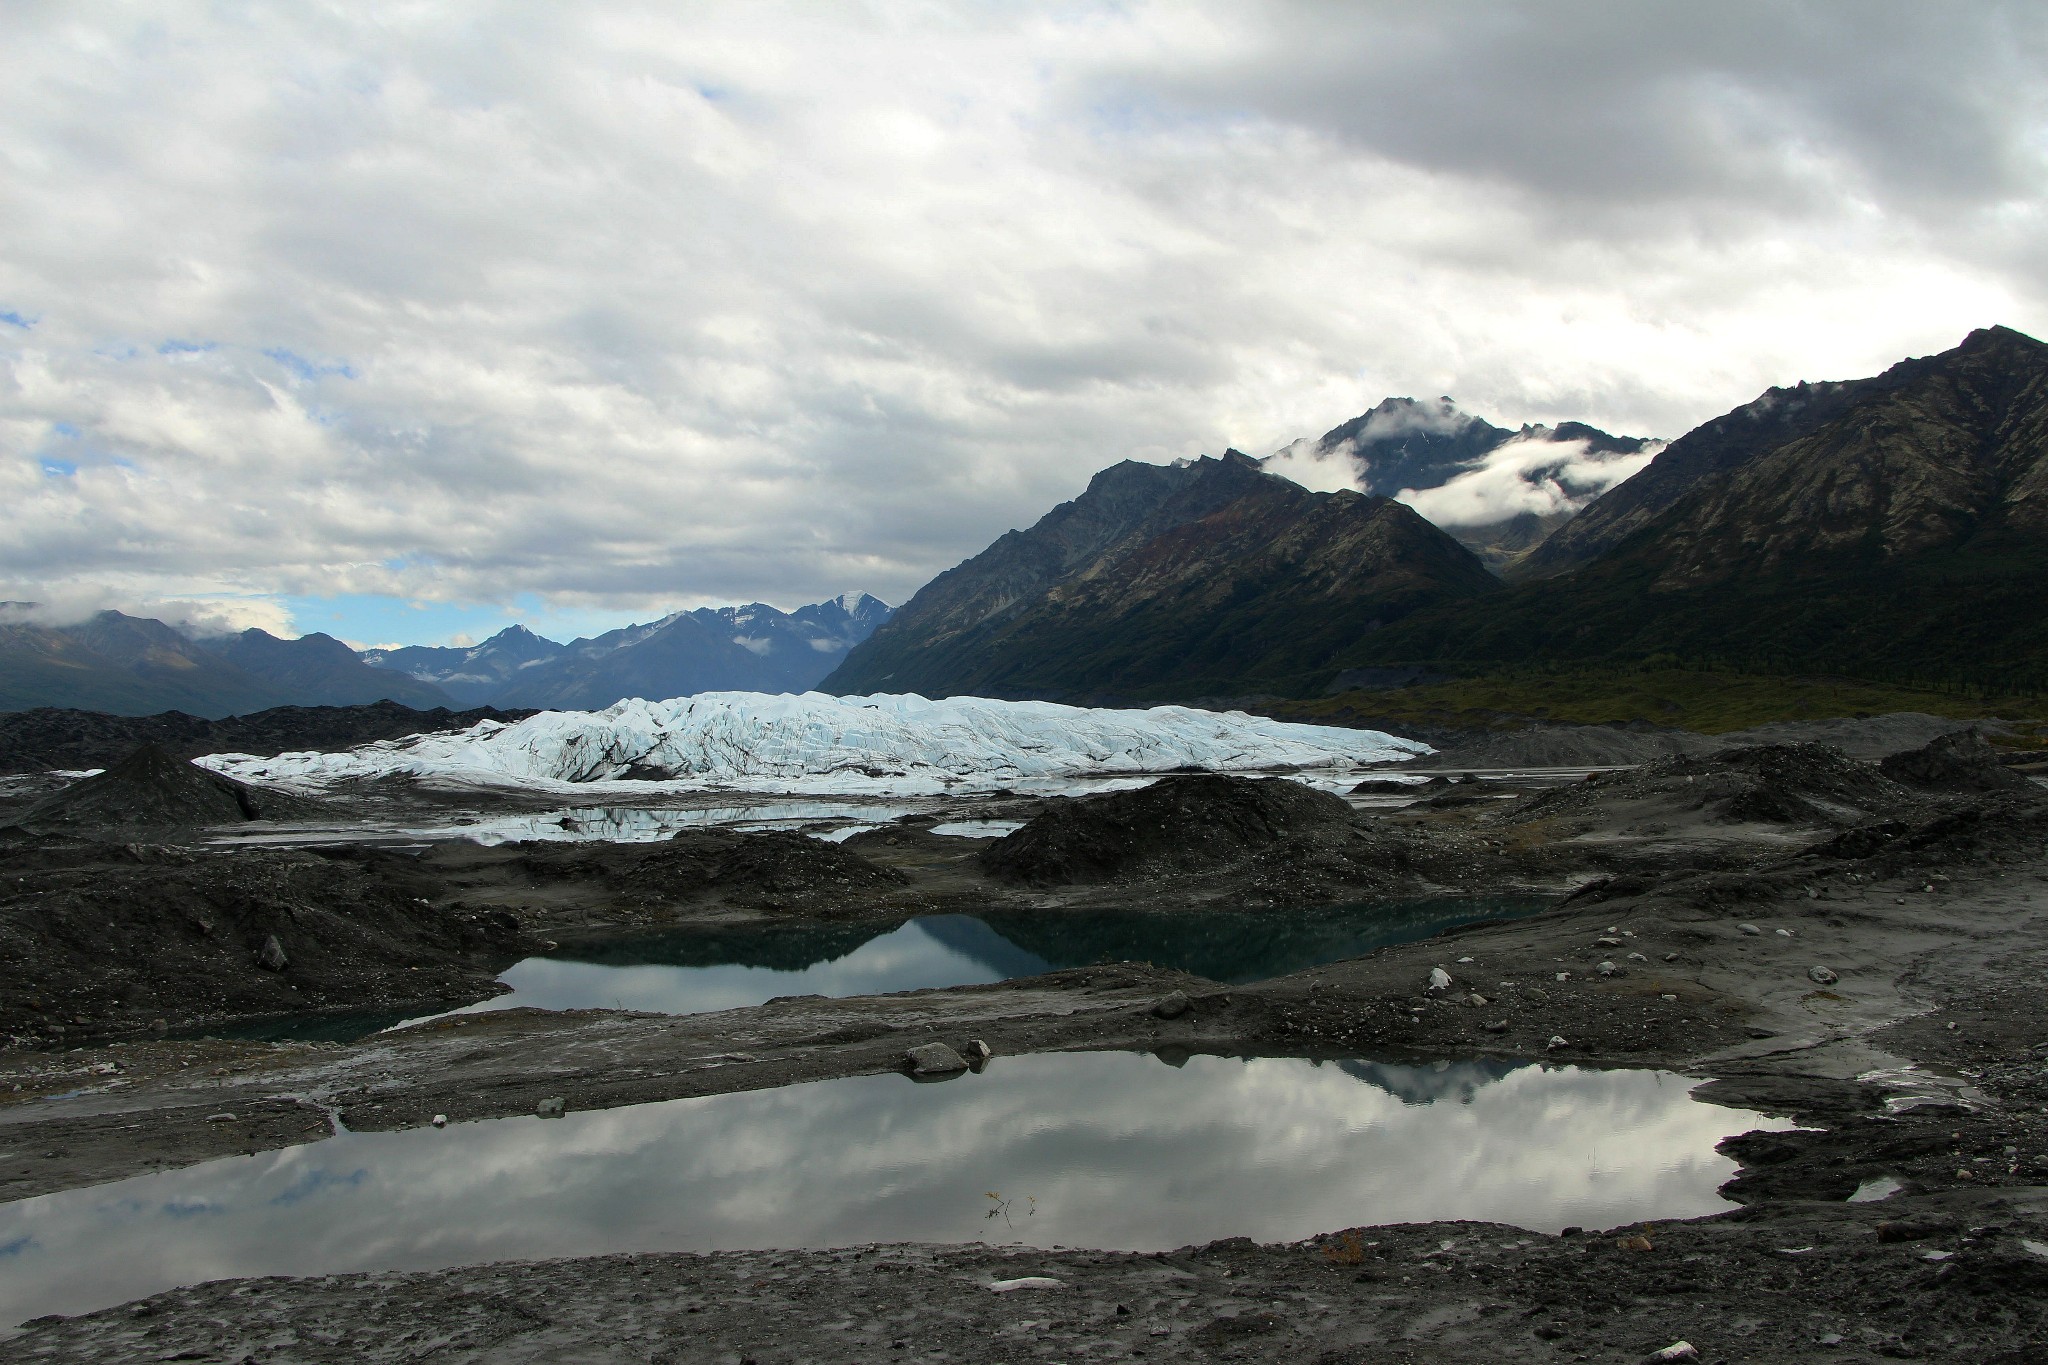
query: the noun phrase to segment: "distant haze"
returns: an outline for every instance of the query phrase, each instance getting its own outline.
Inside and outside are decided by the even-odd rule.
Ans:
[[[2048,334],[2048,9],[2033,3],[1420,4],[1203,1],[928,6],[615,2],[545,7],[464,0],[414,8],[17,0],[0,11],[9,75],[0,95],[0,597],[78,618],[104,606],[214,628],[324,631],[365,644],[483,639],[514,618],[561,639],[704,604],[816,602],[853,588],[896,602],[1009,527],[1026,526],[1115,461],[1283,449],[1398,395],[1444,395],[1509,427],[1569,420],[1665,440],[1780,383],[1871,374],[1994,322]],[[1462,518],[1533,509],[1547,495],[1505,449],[1422,510]],[[1554,481],[1570,501],[1623,467],[1591,460]]]

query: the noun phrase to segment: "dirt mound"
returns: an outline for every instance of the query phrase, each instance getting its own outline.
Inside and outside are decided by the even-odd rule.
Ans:
[[[744,832],[725,829],[683,830],[666,842],[642,844],[523,844],[490,851],[452,850],[435,854],[437,865],[455,859],[482,868],[501,861],[508,851],[513,861],[496,874],[512,886],[594,880],[611,889],[619,910],[656,921],[678,907],[716,902],[747,908],[829,916],[905,885],[908,879],[896,869],[881,866],[838,844],[792,831]]]
[[[1973,728],[1939,736],[1922,747],[1890,755],[1881,761],[1878,769],[1885,777],[1907,786],[1935,791],[1972,792],[2030,789],[2033,785],[2026,777],[2002,765],[1996,751],[1984,741],[1981,732]]]
[[[298,750],[338,751],[413,734],[467,729],[482,720],[516,721],[535,712],[484,707],[463,711],[417,711],[393,701],[357,706],[280,707],[243,716],[210,720],[174,711],[148,716],[126,716],[59,708],[0,713],[0,774],[105,768],[119,761],[141,743],[156,743],[181,759],[231,751],[267,757]]]
[[[315,819],[324,809],[318,802],[244,784],[178,758],[151,741],[105,772],[76,782],[25,810],[17,823],[30,830],[86,833],[95,831],[186,830],[258,820]]]
[[[207,854],[155,845],[26,846],[0,853],[0,942],[5,944],[8,990],[0,993],[0,1033],[63,1035],[136,1030],[161,1017],[174,1025],[200,1018],[266,1016],[307,1010],[385,1008],[484,998],[495,993],[494,974],[531,948],[511,915],[438,909],[424,900],[432,888],[419,882],[410,858],[272,849]]]
[[[1721,822],[1844,827],[1914,809],[1918,803],[1911,792],[1832,747],[1815,744],[1777,744],[1728,749],[1713,754],[1681,756],[1638,769],[1591,775],[1586,781],[1538,793],[1520,803],[1512,814],[1520,817],[1604,813],[1617,819],[1639,819],[1690,813]]]
[[[979,857],[983,869],[1001,880],[1046,885],[1107,881],[1141,871],[1158,873],[1212,868],[1235,862],[1307,830],[1349,827],[1352,810],[1341,798],[1290,780],[1202,774],[1170,777],[1136,790],[1050,801],[1044,812],[991,844]]]
[[[1725,748],[1798,743],[1823,744],[1836,748],[1852,759],[1873,760],[1926,744],[1971,723],[1924,713],[1902,712],[1876,716],[1805,721],[1776,722],[1716,737],[1716,743]],[[1976,725],[1996,732],[2005,728],[2001,721],[1982,721]]]
[[[1546,726],[1483,737],[1445,750],[1422,761],[1428,766],[1455,769],[1545,767],[1589,767],[1631,765],[1652,762],[1677,755],[1707,751],[1715,745],[1709,738],[1682,731],[1637,731],[1608,726]]]

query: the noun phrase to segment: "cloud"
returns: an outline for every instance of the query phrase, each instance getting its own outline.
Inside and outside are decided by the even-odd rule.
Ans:
[[[1487,454],[1478,466],[1463,471],[1440,486],[1425,490],[1403,489],[1395,498],[1445,529],[1500,523],[1525,512],[1546,515],[1575,511],[1646,466],[1662,448],[1662,443],[1650,443],[1637,455],[1590,451],[1587,441],[1554,441],[1537,436],[1508,441]]]
[[[1326,447],[1316,438],[1304,437],[1293,442],[1261,461],[1264,471],[1286,478],[1314,491],[1331,492],[1347,490],[1360,491],[1359,473],[1353,460],[1355,443],[1343,440]]]
[[[222,635],[257,627],[286,638],[298,634],[293,614],[282,604],[264,597],[228,596],[206,599],[173,599],[157,597],[137,588],[88,583],[36,584],[0,581],[0,624],[25,623],[56,627],[78,624],[108,609],[158,619],[194,636]]]
[[[1112,461],[1280,447],[1400,393],[1451,393],[1510,422],[1567,420],[1671,436],[1780,382],[1866,374],[1995,321],[2048,332],[2042,11],[2021,4],[1644,6],[1625,22],[1590,0],[1538,5],[1139,3],[904,9],[767,3],[535,7],[466,0],[388,15],[328,6],[9,5],[0,26],[16,74],[0,91],[0,213],[10,225],[0,274],[0,574],[34,598],[89,583],[143,599],[361,595],[648,614],[710,602],[816,602],[853,583],[899,603],[936,572],[1075,493]]]

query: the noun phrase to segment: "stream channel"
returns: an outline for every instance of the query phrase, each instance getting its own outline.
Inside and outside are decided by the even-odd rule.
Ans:
[[[1004,1057],[940,1085],[877,1074],[599,1111],[355,1134],[0,1205],[0,1322],[100,1308],[183,1284],[230,1276],[389,1270],[628,1251],[842,1246],[905,1240],[1155,1250],[1243,1235],[1264,1242],[1292,1241],[1350,1226],[1439,1219],[1491,1220],[1538,1231],[1695,1216],[1729,1207],[1715,1191],[1736,1169],[1714,1146],[1724,1136],[1790,1122],[1693,1099],[1694,1081],[1671,1073],[1487,1061],[1418,1064],[1099,1052]]]

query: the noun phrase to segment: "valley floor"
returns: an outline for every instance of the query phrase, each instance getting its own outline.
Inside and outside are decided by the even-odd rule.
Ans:
[[[1742,1170],[1723,1192],[1738,1205],[1715,1217],[1553,1236],[1473,1222],[1330,1229],[1305,1243],[1262,1247],[1241,1239],[1155,1255],[971,1245],[610,1256],[417,1272],[215,1282],[74,1318],[33,1321],[7,1348],[21,1360],[1044,1361],[1206,1358],[1302,1362],[1635,1361],[1685,1340],[1707,1361],[2037,1360],[2048,1344],[2048,1034],[2037,985],[2048,958],[2048,803],[2037,790],[1927,797],[1830,825],[1756,807],[1827,774],[1731,789],[1751,819],[1687,804],[1726,771],[1656,770],[1479,802],[1452,799],[1373,817],[1365,842],[1435,885],[1584,888],[1556,908],[1253,984],[1228,986],[1133,963],[995,984],[863,999],[794,998],[708,1016],[510,1010],[445,1020],[346,1046],[185,1041],[152,1035],[0,1052],[0,1198],[14,1199],[321,1137],[336,1115],[354,1132],[525,1114],[552,1096],[578,1111],[900,1069],[908,1045],[984,1040],[997,1055],[1084,1049],[1390,1059],[1470,1057],[1667,1068],[1705,1081],[1703,1099],[1797,1118],[1799,1129],[1729,1139]],[[1144,886],[1062,893],[990,881],[946,838],[908,830],[861,837],[874,864],[902,874],[873,890],[873,913],[900,915],[908,902],[996,895],[1058,915]],[[1147,892],[1165,904],[1198,884],[1240,899],[1277,873],[1168,866]],[[522,933],[555,933],[606,891],[525,897]],[[702,919],[804,913],[801,878],[771,908],[723,902],[686,909]],[[466,851],[448,873],[510,886],[502,861]],[[1289,856],[1340,875],[1334,834]],[[1873,1203],[1848,1197],[1884,1178],[1899,1191]]]

